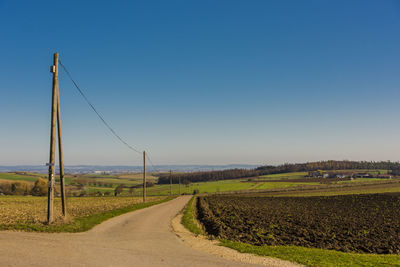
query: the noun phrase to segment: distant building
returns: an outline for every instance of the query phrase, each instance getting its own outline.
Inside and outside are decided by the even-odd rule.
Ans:
[[[318,171],[309,171],[308,173],[308,177],[317,178],[322,178],[322,173]]]
[[[96,174],[106,175],[111,174],[111,171],[94,171],[95,175]]]
[[[357,173],[356,176],[358,178],[369,178],[372,176],[368,173]]]
[[[339,172],[341,173],[335,172],[328,172],[314,171],[308,173],[308,177],[317,178],[326,178],[324,179],[331,178],[337,178],[341,179],[353,177],[351,173],[345,173]]]
[[[392,179],[392,175],[386,174],[380,174],[376,176],[378,177],[376,178],[387,179]]]

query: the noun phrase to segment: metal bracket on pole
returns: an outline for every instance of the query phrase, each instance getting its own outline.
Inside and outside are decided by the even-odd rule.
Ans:
[[[51,181],[48,181],[48,186],[49,188],[54,187],[54,174],[52,174],[51,177]]]

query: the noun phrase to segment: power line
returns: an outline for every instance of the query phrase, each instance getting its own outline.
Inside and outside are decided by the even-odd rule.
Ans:
[[[153,163],[149,156],[149,154],[146,150],[146,157],[150,163],[150,165],[151,165],[153,170],[156,172],[161,172],[161,170],[157,169]]]
[[[76,88],[87,103],[91,108],[97,115],[106,127],[110,130],[112,134],[126,146],[130,149],[140,154],[142,154],[142,152],[130,145],[119,136],[116,132],[105,120],[96,109],[92,103],[91,103],[83,92],[79,87],[72,77],[68,70],[66,68],[62,63],[60,59],[59,62],[59,63],[65,72]]]

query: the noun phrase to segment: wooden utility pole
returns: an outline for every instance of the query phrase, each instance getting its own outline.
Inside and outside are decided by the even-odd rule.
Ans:
[[[172,196],[172,170],[170,170],[170,196]]]
[[[64,217],[67,215],[66,208],[66,200],[65,189],[64,174],[63,155],[62,142],[61,125],[60,106],[59,87],[57,83],[57,112],[58,140],[59,158],[59,162],[60,182],[61,191],[62,209],[62,213]]]
[[[147,152],[143,151],[143,202],[146,202],[146,153]]]
[[[58,53],[55,53],[53,59],[53,64],[51,67],[51,72],[53,73],[52,92],[52,97],[51,120],[50,143],[50,155],[48,164],[49,168],[48,185],[48,207],[47,220],[49,224],[53,221],[53,210],[54,194],[54,190],[55,156],[55,138],[56,130],[57,108],[57,99],[58,95],[57,91],[58,85]]]
[[[179,180],[179,195],[181,195],[181,180],[180,175],[178,176]]]
[[[48,207],[47,220],[49,224],[53,222],[54,218],[53,212],[54,206],[54,195],[55,173],[55,157],[56,135],[56,125],[58,126],[57,130],[58,134],[58,147],[59,157],[60,179],[61,188],[62,208],[62,212],[63,216],[66,216],[66,203],[64,175],[63,155],[62,144],[61,124],[60,105],[59,87],[58,78],[58,53],[55,53],[53,57],[53,64],[50,70],[53,74],[52,91],[52,98],[51,121],[50,144],[50,154],[48,166],[49,166],[48,191]]]

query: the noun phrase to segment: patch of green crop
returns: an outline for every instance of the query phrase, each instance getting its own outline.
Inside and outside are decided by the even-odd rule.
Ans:
[[[358,183],[367,182],[371,182],[380,181],[378,182],[385,181],[389,180],[391,179],[374,178],[356,178],[352,180],[339,181],[337,182],[338,184],[345,183]]]
[[[316,182],[311,182],[307,183],[307,182],[302,183],[288,182],[262,182],[261,185],[254,189],[277,189],[282,188],[297,187],[303,185],[315,185],[317,186],[321,184]]]
[[[196,197],[192,197],[190,201],[187,204],[184,210],[183,216],[181,222],[187,229],[193,233],[198,234],[202,234],[202,231],[198,225],[195,219],[195,207]]]
[[[285,179],[300,179],[305,178],[303,177],[309,173],[307,172],[293,172],[289,173],[285,173],[275,174],[263,175],[258,178],[262,178],[263,180],[268,179],[274,180]]]
[[[388,193],[393,193],[400,192],[400,184],[385,184],[381,185],[361,186],[354,185],[356,186],[351,186],[344,188],[329,188],[309,190],[290,191],[286,192],[274,193],[269,193],[261,194],[259,195],[278,196],[289,196],[298,197],[321,196],[331,196],[340,195],[361,194],[365,194]]]
[[[45,175],[40,176],[32,175],[27,175],[11,173],[0,173],[0,179],[20,181],[25,181],[34,182],[40,177],[45,177]]]
[[[225,240],[221,240],[220,245],[234,249],[242,253],[250,253],[262,256],[268,256],[299,263],[308,266],[319,266],[323,267],[336,266],[400,266],[400,255],[387,255],[365,254],[347,253],[330,250],[292,246],[256,246],[243,243]]]

